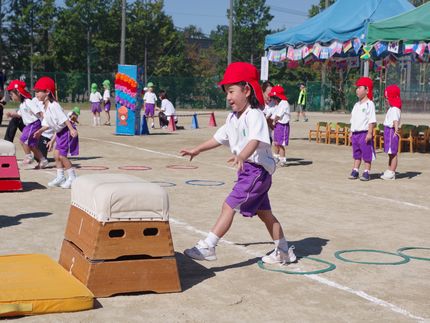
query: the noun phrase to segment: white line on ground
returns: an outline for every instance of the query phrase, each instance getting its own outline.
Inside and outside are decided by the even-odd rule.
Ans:
[[[368,294],[362,291],[353,289],[317,275],[303,275],[306,277],[325,285],[350,293],[367,300],[374,304],[387,308],[394,312],[398,313],[421,322],[425,322],[426,319],[415,315],[395,305]],[[161,155],[168,157],[172,157],[180,159],[185,159],[184,157],[176,155],[143,148],[121,143],[86,137],[81,137],[84,139],[108,143],[115,145],[126,147]],[[196,233],[202,236],[206,236],[207,232],[198,229],[182,221],[170,217],[169,220],[173,223],[184,227],[188,230]],[[259,257],[261,255],[246,249],[244,246],[240,246],[230,241],[221,238],[220,242],[233,246],[245,253],[250,255]],[[396,201],[397,200],[385,199],[406,205],[429,209],[425,207],[406,202]],[[213,163],[207,163],[200,161],[200,163],[218,167],[232,169],[232,167],[217,165]],[[370,197],[378,198],[376,196],[367,195]],[[364,196],[368,194],[360,193]]]
[[[370,295],[364,292],[365,291],[355,290],[349,287],[342,285],[318,275],[303,275],[303,276],[325,285],[344,291],[357,296],[371,302],[371,303],[387,308],[392,311],[403,315],[416,320],[420,322],[425,322],[426,319],[415,315],[402,308],[378,298]],[[204,237],[209,233],[198,229],[190,225],[185,222],[170,217],[169,220],[172,223],[177,225],[182,226],[189,231],[196,233]],[[242,246],[230,241],[223,238],[219,242],[235,247],[241,251],[249,255],[256,257],[261,257],[261,254],[249,250]]]

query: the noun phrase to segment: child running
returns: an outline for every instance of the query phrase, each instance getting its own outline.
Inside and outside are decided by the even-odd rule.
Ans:
[[[79,148],[76,141],[71,140],[79,135],[74,128],[61,107],[56,100],[55,95],[55,81],[48,77],[41,77],[35,84],[34,88],[38,100],[44,103],[44,117],[42,123],[42,127],[34,134],[37,138],[46,130],[52,128],[56,134],[48,145],[50,151],[55,141],[56,143],[54,154],[57,172],[57,176],[53,180],[48,183],[48,187],[60,187],[68,190],[77,176],[75,170],[67,157],[69,151],[72,156],[78,155]],[[68,175],[67,181],[65,175],[65,170]]]
[[[399,129],[401,112],[402,102],[400,95],[400,88],[396,85],[391,85],[386,88],[384,95],[388,103],[389,107],[384,122],[384,152],[388,154],[389,159],[388,164],[388,169],[384,172],[380,178],[384,180],[395,180],[395,174],[398,163],[399,134]]]
[[[271,118],[275,125],[274,130],[275,160],[278,161],[279,159],[279,166],[287,166],[286,155],[286,147],[288,146],[289,140],[290,127],[289,123],[290,119],[290,107],[285,94],[284,89],[279,85],[275,85],[272,89],[269,95],[276,104],[273,112]]]
[[[23,160],[23,164],[30,164],[33,162],[33,158],[32,151],[35,159],[39,162],[35,169],[45,168],[48,164],[48,160],[42,154],[38,147],[39,140],[34,137],[34,135],[41,127],[41,120],[43,116],[42,109],[32,101],[30,93],[25,89],[26,85],[25,82],[18,80],[12,80],[7,88],[10,93],[12,100],[20,103],[19,110],[16,112],[8,112],[7,116],[11,118],[16,117],[21,117],[25,126],[22,132],[20,139],[25,155]]]
[[[91,86],[91,92],[89,100],[91,104],[91,111],[93,114],[93,126],[100,126],[101,122],[100,120],[101,104],[102,99],[103,99],[100,93],[97,89],[97,85],[98,84],[94,83]]]
[[[190,161],[202,152],[224,145],[229,146],[233,155],[229,160],[238,170],[238,180],[223,204],[221,213],[211,231],[204,240],[200,240],[195,247],[183,251],[188,256],[197,260],[217,260],[215,249],[218,242],[228,231],[233,221],[236,210],[246,217],[257,215],[264,223],[275,244],[275,250],[269,255],[262,257],[263,262],[284,264],[294,262],[296,258],[293,246],[289,247],[284,235],[281,225],[272,212],[268,195],[276,165],[271,152],[268,127],[267,123],[261,108],[264,104],[263,94],[258,82],[259,74],[256,68],[252,64],[241,62],[237,62],[229,65],[226,70],[223,79],[219,84],[226,93],[228,102],[232,108],[232,112],[228,115],[225,125],[218,129],[214,137],[192,149],[182,149],[180,152],[182,156],[190,156]]]
[[[360,179],[363,181],[370,181],[370,176],[371,164],[375,157],[373,142],[373,132],[376,122],[375,106],[372,100],[373,98],[373,83],[371,79],[367,77],[362,77],[356,81],[356,94],[359,100],[354,106],[351,115],[351,138],[354,162],[352,171],[349,178],[352,179],[357,179],[359,176],[359,169],[361,164],[361,160],[363,160],[365,164],[365,169]]]

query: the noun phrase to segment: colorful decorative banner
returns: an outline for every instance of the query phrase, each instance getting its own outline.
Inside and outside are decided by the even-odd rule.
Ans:
[[[301,49],[294,49],[294,60],[297,61],[302,59],[302,53]]]
[[[403,53],[405,54],[409,54],[414,52],[417,48],[418,44],[416,43],[404,43],[404,48]]]
[[[320,57],[321,49],[321,45],[319,43],[315,43],[313,47],[313,54],[318,58]]]
[[[287,58],[287,50],[288,49],[284,48],[280,51],[280,59],[281,61],[285,61]]]
[[[304,46],[301,48],[302,52],[302,57],[305,58],[310,54],[311,50],[309,49],[312,49],[308,46]]]
[[[415,48],[415,52],[420,56],[418,57],[422,57],[424,54],[425,50],[427,46],[428,45],[424,42],[419,42],[419,45],[418,43],[416,50]]]
[[[293,60],[294,58],[294,48],[290,46],[288,48],[287,57],[289,60]]]
[[[360,40],[361,39],[355,38],[353,41],[353,47],[356,54],[358,54],[358,53],[360,49],[362,44]]]
[[[360,57],[361,59],[366,60],[370,59],[371,55],[370,52],[372,48],[372,45],[367,45],[363,46],[363,52],[364,52]]]
[[[377,55],[378,56],[379,56],[384,52],[387,50],[388,46],[386,42],[378,42],[373,46]]]
[[[328,59],[329,57],[329,53],[330,51],[329,47],[322,47],[321,50],[319,58],[322,59]]]

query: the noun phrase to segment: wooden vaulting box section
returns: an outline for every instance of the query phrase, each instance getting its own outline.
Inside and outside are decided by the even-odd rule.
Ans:
[[[158,185],[146,182],[137,177],[114,174],[93,174],[79,177],[72,186],[72,198],[69,216],[61,251],[59,262],[62,266],[90,289],[96,297],[106,297],[118,294],[147,291],[160,293],[181,291],[181,288],[168,218],[169,202],[167,192]]]
[[[47,256],[40,254],[24,254],[16,255],[0,256],[0,317],[7,316],[17,316],[61,312],[71,312],[92,309],[94,296],[85,286],[57,263]]]

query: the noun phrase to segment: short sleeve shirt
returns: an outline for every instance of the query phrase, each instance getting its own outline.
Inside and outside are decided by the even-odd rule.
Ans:
[[[109,101],[110,99],[110,91],[106,89],[104,92],[103,96],[103,100],[105,101]]]
[[[102,100],[102,96],[101,96],[100,92],[94,92],[96,93],[91,93],[90,96],[89,101],[92,103],[96,103],[101,101]]]
[[[278,123],[285,124],[289,123],[290,119],[290,107],[288,101],[284,100],[282,100],[275,108],[271,117],[274,121],[275,117],[279,117]]]
[[[163,99],[161,103],[161,107],[160,110],[164,112],[167,117],[169,117],[173,115],[175,120],[177,120],[176,111],[173,105],[170,100],[166,99]]]
[[[24,124],[27,125],[32,123],[38,120],[39,118],[36,113],[42,113],[42,107],[30,99],[25,99],[20,105],[17,113],[20,115],[22,119]]]
[[[376,123],[376,119],[375,106],[372,100],[368,100],[362,103],[358,102],[355,104],[351,113],[351,120],[350,118],[351,126],[351,131],[354,132],[367,131],[370,123]]]
[[[394,127],[394,121],[398,121],[400,123],[401,110],[397,107],[391,107],[388,109],[383,125],[392,128]]]
[[[150,91],[146,92],[143,99],[144,99],[145,103],[154,104],[155,104],[157,100],[157,96],[152,92],[148,92]]]
[[[263,112],[259,109],[251,109],[249,106],[238,118],[236,113],[230,113],[227,118],[226,123],[218,129],[214,136],[214,139],[221,144],[228,146],[234,155],[239,155],[242,150],[243,150],[250,140],[255,140],[259,141],[259,144],[254,152],[248,159],[248,161],[262,166],[271,174],[274,173],[276,166],[272,153],[271,148],[268,128],[266,119]]]
[[[65,113],[62,108],[58,103],[54,101],[49,103],[47,108],[45,109],[44,118],[42,122],[42,126],[47,126],[52,129],[56,133],[62,130],[66,126],[65,122],[69,119]]]

